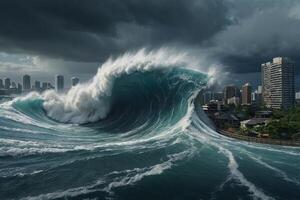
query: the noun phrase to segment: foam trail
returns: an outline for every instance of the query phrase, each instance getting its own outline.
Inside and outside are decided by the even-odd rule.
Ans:
[[[228,167],[230,170],[232,178],[236,179],[237,180],[243,185],[247,187],[250,193],[251,192],[253,194],[253,198],[255,199],[270,200],[275,199],[271,197],[264,194],[264,192],[259,189],[252,183],[247,180],[244,176],[238,169],[238,165],[232,153],[228,150],[224,148],[219,146],[220,151],[229,159]]]
[[[248,155],[251,159],[265,167],[269,169],[274,171],[275,172],[285,180],[285,181],[293,183],[299,186],[300,184],[300,182],[295,179],[291,178],[289,178],[287,174],[284,172],[280,170],[275,167],[272,166],[265,162],[264,162],[260,159],[255,157],[249,153],[246,153],[246,155]]]

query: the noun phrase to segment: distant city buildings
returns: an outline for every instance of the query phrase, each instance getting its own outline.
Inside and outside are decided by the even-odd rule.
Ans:
[[[3,81],[4,80],[0,79],[0,89],[3,89],[4,87]]]
[[[262,86],[258,86],[258,89],[253,92],[252,92],[251,96],[251,100],[252,104],[255,104],[257,106],[261,105],[262,101]]]
[[[60,75],[57,75],[55,80],[56,90],[59,91],[63,91],[64,89],[64,76]]]
[[[251,105],[251,98],[252,88],[249,83],[246,83],[246,84],[242,86],[242,105]]]
[[[290,59],[282,57],[273,58],[273,62],[264,63],[261,65],[262,73],[262,81],[263,101],[266,106],[275,109],[282,109],[286,110],[294,106],[295,102],[295,63],[290,60]]]
[[[23,78],[23,87],[24,91],[28,92],[29,91],[31,90],[31,77],[28,75],[24,75]]]
[[[237,106],[241,104],[240,97],[232,96],[234,97],[232,97],[228,99],[227,100],[227,104],[231,105],[229,104],[235,104],[233,105]]]
[[[224,94],[222,93],[224,92],[213,92],[213,100],[216,100],[220,102],[223,101]]]
[[[4,81],[4,88],[8,90],[10,88],[11,82],[10,78],[5,78]]]
[[[204,105],[208,104],[214,101],[217,101],[226,105],[230,105],[232,104],[236,106],[242,105],[243,106],[250,106],[253,108],[258,108],[264,105],[269,108],[274,109],[282,109],[286,110],[294,106],[295,102],[300,103],[300,92],[296,94],[295,91],[295,64],[289,58],[280,57],[274,58],[272,62],[265,63],[261,65],[262,69],[262,85],[260,85],[252,92],[252,86],[248,83],[246,83],[240,88],[234,85],[229,85],[224,87],[223,92],[207,91],[203,91],[201,95],[201,104]]]
[[[52,85],[51,84],[51,83],[46,82],[42,82],[41,90],[44,91],[54,89],[56,88]]]
[[[223,92],[219,92],[207,91],[203,91],[203,93],[201,93],[201,97],[200,102],[202,104],[206,104],[213,100],[216,100],[222,102],[223,100]]]
[[[35,81],[34,90],[36,91],[40,91],[41,89],[41,82],[39,81]]]
[[[10,88],[14,88],[12,89],[16,88],[16,84],[17,83],[13,82],[12,81],[11,86]]]
[[[79,84],[79,78],[77,77],[73,77],[72,76],[71,81],[72,86],[77,86],[75,85]]]
[[[17,89],[18,93],[21,93],[23,90],[22,84],[18,83],[17,85]]]
[[[7,96],[16,94],[27,93],[33,91],[39,92],[43,92],[47,90],[55,89],[55,87],[49,82],[42,82],[38,80],[35,80],[33,85],[31,85],[31,79],[30,75],[25,75],[22,77],[23,81],[22,79],[23,84],[12,81],[11,80],[10,78],[0,79],[0,95],[3,96]],[[56,75],[55,80],[58,85],[58,89],[59,91],[63,90],[64,86],[64,77],[60,75],[58,78]]]
[[[241,94],[240,96],[240,91],[238,87],[231,85],[230,86],[226,86],[224,89],[224,102],[225,104],[229,104],[228,102],[228,98],[229,99],[233,97],[237,97],[240,98]]]
[[[213,100],[208,103],[202,106],[204,112],[208,114],[208,113],[212,113],[220,111],[224,111],[225,109],[224,104],[222,102],[215,100]]]

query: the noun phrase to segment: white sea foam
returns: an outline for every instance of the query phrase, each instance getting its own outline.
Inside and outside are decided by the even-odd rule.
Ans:
[[[196,133],[192,132],[191,135],[192,136],[196,139],[203,143],[206,143],[218,149],[224,155],[228,158],[228,168],[230,171],[230,175],[221,185],[221,187],[228,182],[228,181],[233,179],[237,181],[242,185],[248,188],[248,190],[252,195],[254,199],[270,200],[273,199],[273,198],[265,194],[261,189],[257,188],[254,184],[247,180],[245,176],[239,171],[238,167],[239,167],[231,151],[223,147],[220,138],[216,137],[211,137],[207,138],[209,136],[200,134],[199,135],[199,130],[205,130],[206,133],[211,132],[212,133],[208,135],[213,136],[217,133],[207,126],[202,124],[200,120],[201,124],[197,124],[200,122],[195,122],[198,123],[194,125],[198,126],[198,128]]]
[[[165,170],[169,169],[173,166],[175,162],[183,159],[189,156],[193,153],[192,149],[188,151],[183,151],[183,152],[171,155],[169,155],[169,159],[166,161],[155,165],[150,167],[142,168],[138,168],[131,170],[127,170],[120,172],[111,172],[114,174],[123,174],[124,172],[128,175],[122,178],[116,178],[116,180],[112,182],[105,188],[104,187],[104,191],[111,192],[111,190],[115,188],[134,184],[135,183],[142,180],[144,177],[149,176],[162,174]]]
[[[286,181],[289,182],[296,184],[299,186],[300,184],[300,182],[297,180],[293,178],[290,178],[286,173],[279,169],[275,167],[270,165],[267,163],[263,161],[259,158],[255,157],[256,156],[249,154],[251,153],[246,153],[251,159],[265,167],[275,172]]]
[[[254,199],[270,200],[275,198],[273,198],[271,197],[266,195],[265,193],[258,188],[252,183],[246,179],[242,173],[238,170],[238,165],[233,155],[229,150],[224,148],[220,146],[218,146],[219,150],[229,159],[228,167],[230,171],[231,175],[231,179],[232,178],[240,182],[242,185],[247,187],[249,192],[252,193]]]
[[[188,66],[189,60],[185,54],[181,53],[177,53],[171,50],[165,49],[160,49],[156,51],[147,51],[143,49],[133,53],[127,53],[114,60],[110,58],[99,68],[98,72],[90,82],[78,85],[72,88],[65,94],[59,94],[54,91],[48,91],[41,96],[45,100],[44,107],[50,117],[61,122],[70,123],[78,123],[80,124],[89,122],[93,122],[106,117],[110,109],[112,90],[114,84],[114,80],[119,77],[126,74],[130,74],[134,72],[144,72],[159,68],[167,68],[181,66]]]

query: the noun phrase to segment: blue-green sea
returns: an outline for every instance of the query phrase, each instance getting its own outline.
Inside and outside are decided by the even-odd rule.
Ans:
[[[263,199],[300,200],[300,148],[249,143],[225,137],[215,132],[213,126],[204,114],[201,108],[195,101],[196,94],[208,84],[209,78],[205,73],[180,67],[158,68],[143,70],[135,70],[113,76],[113,84],[105,95],[108,79],[96,90],[97,81],[77,88],[70,94],[64,96],[54,95],[54,91],[44,95],[32,94],[0,104],[0,199],[82,199],[151,200],[218,200]],[[111,75],[101,76],[101,81]],[[99,115],[105,107],[106,111]]]

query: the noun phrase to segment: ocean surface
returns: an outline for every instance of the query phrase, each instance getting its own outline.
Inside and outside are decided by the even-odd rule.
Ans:
[[[90,82],[80,84],[64,94],[59,94],[54,91],[50,91],[43,94],[32,93],[0,104],[0,199],[78,199],[163,200],[238,199],[267,199],[300,200],[300,148],[249,143],[225,137],[215,132],[213,127],[199,106],[194,103],[197,93],[209,83],[210,78],[207,74],[188,68],[185,59],[177,55],[167,55],[163,52],[149,53],[142,51],[135,54],[127,54],[115,59],[110,59],[100,67],[98,72]]]

